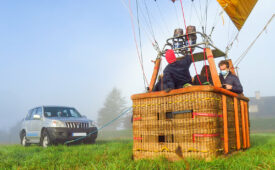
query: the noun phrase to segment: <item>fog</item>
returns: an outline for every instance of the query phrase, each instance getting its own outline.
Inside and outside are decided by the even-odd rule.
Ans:
[[[23,119],[31,108],[44,105],[57,105],[74,107],[82,114],[93,120],[97,120],[99,111],[104,105],[105,99],[114,87],[118,88],[125,99],[126,106],[131,106],[130,95],[144,92],[143,78],[135,47],[129,14],[120,1],[105,2],[101,1],[59,1],[53,1],[41,2],[32,0],[27,2],[19,1],[0,1],[0,8],[0,81],[0,132],[7,133],[5,136],[15,133],[12,129]],[[254,96],[254,92],[260,90],[262,96],[275,96],[274,83],[274,56],[272,52],[275,42],[275,21],[273,21],[262,36],[257,41],[240,65],[239,73],[245,95],[250,97]],[[275,4],[274,0],[267,0],[258,2],[240,33],[238,38],[229,54],[234,62],[254,39],[274,12]],[[169,2],[159,2],[162,9],[166,9],[164,17],[166,25],[159,26],[161,20],[152,0],[148,5],[152,7],[153,27],[156,31],[155,35],[161,47],[167,38],[171,36],[175,27],[183,27],[181,18],[179,25],[174,11]],[[225,23],[223,26],[220,15],[213,35],[213,39],[218,47],[224,51],[229,39],[236,34],[237,30],[224,14]],[[142,29],[142,35],[143,57],[146,76],[150,80],[153,68],[152,60],[156,57],[156,53],[145,33]],[[187,22],[195,25],[200,23],[194,15],[192,20],[187,18]],[[186,15],[190,14],[190,8],[186,7]],[[201,70],[202,62],[195,65]],[[162,68],[166,67],[167,61],[163,61]],[[214,18],[209,17],[209,23],[213,23]],[[178,14],[181,14],[180,7],[176,7]],[[191,70],[193,77],[195,73],[192,65]],[[212,5],[216,9],[217,5],[215,1]],[[8,137],[0,137],[5,142]],[[145,21],[140,21],[145,28]],[[209,13],[210,17],[215,11]]]

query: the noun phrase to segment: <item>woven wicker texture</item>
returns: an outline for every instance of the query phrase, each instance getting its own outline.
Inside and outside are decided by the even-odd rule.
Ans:
[[[223,153],[224,147],[224,136],[223,117],[222,94],[211,92],[191,92],[189,93],[177,94],[169,96],[137,99],[133,99],[133,134],[134,138],[133,149],[133,153],[134,159],[141,159],[154,158],[159,156],[163,156],[172,161],[178,160],[187,157],[191,157],[207,159],[215,157]],[[229,152],[236,151],[236,138],[235,117],[233,97],[227,95],[226,99],[228,124],[228,144]],[[238,109],[239,115],[240,133],[241,145],[242,143],[242,123],[241,108],[239,105]]]

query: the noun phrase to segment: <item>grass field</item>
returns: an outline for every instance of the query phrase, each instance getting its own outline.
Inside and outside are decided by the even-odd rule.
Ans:
[[[168,169],[275,169],[275,134],[257,134],[251,135],[251,148],[245,151],[241,152],[225,157],[218,158],[210,162],[206,162],[201,160],[196,160],[188,159],[185,161],[181,161],[173,163],[169,162],[163,158],[159,158],[155,160],[148,160],[132,161],[132,143],[130,140],[110,141],[98,141],[96,144],[90,145],[62,146],[54,146],[47,148],[42,148],[38,146],[32,146],[24,148],[19,145],[0,146],[0,169],[99,169]]]

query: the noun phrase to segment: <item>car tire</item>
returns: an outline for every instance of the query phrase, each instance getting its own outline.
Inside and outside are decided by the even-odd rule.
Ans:
[[[50,137],[47,131],[48,130],[43,130],[40,141],[40,145],[45,148],[53,144],[53,142]]]
[[[21,145],[25,147],[29,146],[30,144],[30,142],[29,144],[26,137],[26,133],[24,130],[21,134]]]

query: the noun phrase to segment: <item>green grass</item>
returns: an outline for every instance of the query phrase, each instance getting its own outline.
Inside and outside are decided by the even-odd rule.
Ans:
[[[184,169],[188,166],[188,169],[262,169],[275,169],[275,134],[257,134],[255,135],[251,135],[251,148],[226,157],[221,157],[209,162],[198,160],[187,159],[186,161],[181,161],[172,163],[162,158],[159,158],[155,160],[148,160],[132,161],[132,141],[100,141],[93,145],[59,146],[55,146],[47,148],[42,148],[38,146],[22,147],[18,145],[0,146],[0,169],[99,169],[97,170],[106,169]]]

